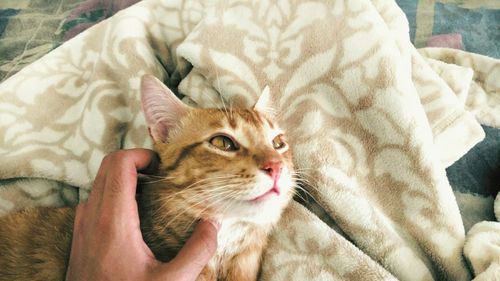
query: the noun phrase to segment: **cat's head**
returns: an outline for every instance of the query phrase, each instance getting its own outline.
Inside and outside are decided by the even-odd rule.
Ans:
[[[141,89],[142,104],[149,130],[162,163],[160,173],[168,183],[159,200],[172,200],[167,204],[179,207],[178,212],[188,212],[193,216],[202,218],[225,219],[232,218],[264,223],[275,223],[292,197],[294,190],[294,174],[290,148],[283,132],[268,113],[268,91],[264,91],[253,109],[202,109],[190,107],[181,102],[166,86],[153,76],[147,75],[142,78]]]

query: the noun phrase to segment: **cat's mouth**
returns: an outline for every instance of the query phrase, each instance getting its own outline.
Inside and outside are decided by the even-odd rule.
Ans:
[[[268,190],[262,194],[254,198],[249,200],[250,202],[255,203],[259,203],[264,201],[274,196],[279,196],[280,194],[280,190],[275,182],[272,187]]]

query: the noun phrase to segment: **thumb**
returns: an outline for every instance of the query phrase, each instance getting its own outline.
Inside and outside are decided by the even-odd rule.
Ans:
[[[173,260],[168,265],[178,269],[178,273],[182,275],[182,280],[195,280],[196,278],[201,272],[215,253],[217,248],[217,234],[220,227],[219,223],[211,221],[200,221],[195,229],[193,233],[184,246]]]

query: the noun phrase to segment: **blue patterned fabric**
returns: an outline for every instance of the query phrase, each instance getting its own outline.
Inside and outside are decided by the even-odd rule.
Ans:
[[[450,34],[460,34],[462,38],[465,51],[477,53],[500,59],[500,50],[499,46],[500,38],[500,1],[496,0],[486,1],[465,1],[461,0],[451,1],[441,1],[395,0],[405,13],[409,22],[411,31],[410,36],[416,47],[425,47],[428,41],[432,36]]]
[[[458,33],[462,35],[465,50],[470,52],[479,53],[493,57],[500,58],[500,54],[498,46],[500,39],[500,9],[488,9],[484,8],[474,9],[464,9],[455,5],[436,3],[435,10],[433,30],[433,34],[439,34]]]
[[[19,11],[20,10],[12,9],[0,9],[0,36],[1,38],[3,34],[9,21],[9,18],[16,15]]]

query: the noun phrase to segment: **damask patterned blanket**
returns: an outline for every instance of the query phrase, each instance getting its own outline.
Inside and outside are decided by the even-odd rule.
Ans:
[[[34,0],[1,0],[0,5],[0,83],[18,71],[89,27],[111,16],[120,10],[141,0],[72,0],[56,1]]]
[[[296,167],[302,171],[308,182],[309,200],[291,205],[273,234],[262,264],[262,280],[469,280],[476,274],[478,280],[492,280],[500,265],[498,252],[499,222],[483,222],[474,226],[466,238],[462,219],[444,170],[485,137],[477,120],[492,127],[500,127],[500,61],[491,58],[455,50],[432,49],[416,50],[408,38],[408,21],[395,2],[386,0],[314,1],[173,1],[145,0],[88,29],[0,84],[0,207],[3,212],[35,204],[61,205],[75,203],[86,198],[101,160],[106,153],[122,148],[151,146],[140,108],[138,92],[140,77],[147,72],[156,75],[188,102],[203,107],[220,106],[222,101],[233,106],[250,106],[266,84],[270,87],[274,104],[293,147]],[[31,200],[34,195],[45,200]]]

